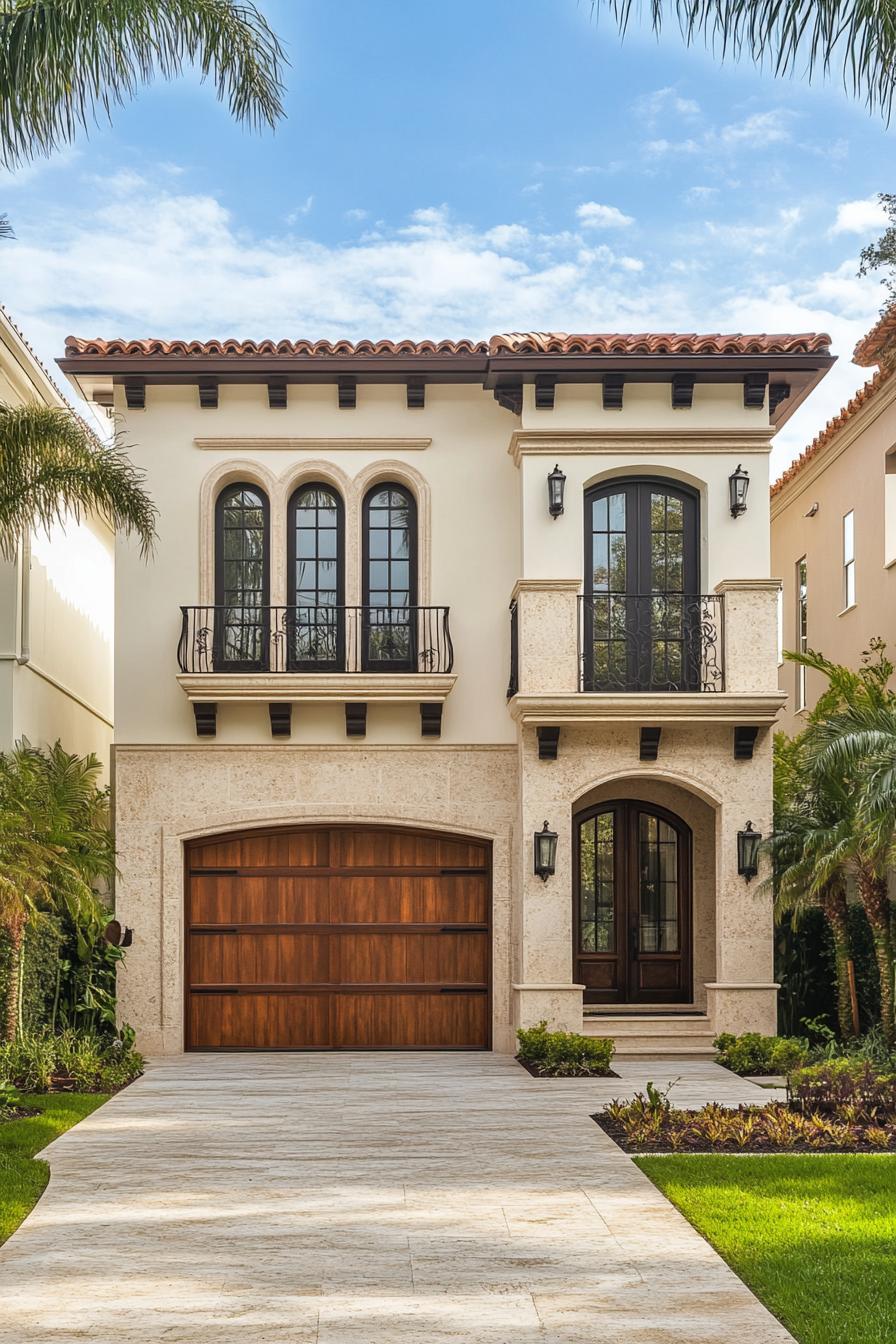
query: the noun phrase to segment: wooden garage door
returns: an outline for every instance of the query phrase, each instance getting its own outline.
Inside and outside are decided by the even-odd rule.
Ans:
[[[489,1046],[490,1000],[490,853],[487,845],[456,837],[372,827],[332,827],[220,836],[192,843],[187,850],[187,1044],[190,1049],[469,1049]]]

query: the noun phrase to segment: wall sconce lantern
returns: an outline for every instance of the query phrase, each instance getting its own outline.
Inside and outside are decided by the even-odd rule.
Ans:
[[[117,919],[112,919],[107,924],[103,932],[104,941],[111,946],[123,948],[131,947],[133,940],[133,929],[121,924]]]
[[[738,831],[737,840],[738,874],[748,882],[758,874],[758,862],[759,848],[763,838],[762,834],[753,828],[752,822],[748,820],[745,829]]]
[[[566,476],[556,463],[554,469],[547,476],[549,509],[550,516],[555,519],[564,512],[564,493]]]
[[[749,474],[739,463],[736,469],[729,477],[729,494],[731,515],[734,519],[746,512],[746,502],[749,485]]]
[[[549,829],[546,819],[542,831],[534,833],[534,872],[546,883],[547,878],[555,873],[555,865],[558,834]]]

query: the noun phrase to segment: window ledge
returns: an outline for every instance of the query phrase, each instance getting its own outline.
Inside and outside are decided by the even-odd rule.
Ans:
[[[857,602],[853,602],[842,609],[837,613],[838,617],[842,617],[857,608]]]
[[[177,681],[190,701],[329,701],[444,702],[457,680],[454,674],[388,673],[275,674],[254,673],[178,674]]]

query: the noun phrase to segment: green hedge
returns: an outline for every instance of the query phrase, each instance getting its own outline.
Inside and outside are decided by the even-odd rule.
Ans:
[[[783,1035],[803,1035],[805,1019],[821,1019],[835,1032],[838,1026],[834,994],[835,976],[834,948],[829,928],[820,911],[811,909],[800,920],[795,930],[788,916],[779,924],[776,936],[776,977],[781,985],[778,1026]],[[855,968],[861,1032],[866,1033],[879,1021],[880,1011],[879,983],[872,939],[866,915],[861,905],[852,902],[848,908],[849,937]]]
[[[23,987],[23,1024],[26,1031],[35,1032],[51,1023],[56,988],[57,970],[62,949],[63,935],[59,922],[47,916],[36,927],[27,929],[25,937]],[[0,929],[0,1004],[5,1003],[12,966],[11,948],[8,935]]]

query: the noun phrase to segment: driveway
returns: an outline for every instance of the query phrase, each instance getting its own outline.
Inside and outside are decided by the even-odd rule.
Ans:
[[[756,1099],[764,1094],[714,1065],[695,1061],[616,1062],[621,1079],[536,1081],[508,1057],[486,1054],[189,1055],[155,1062],[145,1077],[46,1150],[53,1171],[49,1188],[32,1215],[0,1253],[0,1341],[4,1344],[179,1344],[436,1344],[446,1340],[493,1344],[780,1344],[792,1338],[588,1116],[609,1097],[681,1076],[675,1096],[679,1104]]]

